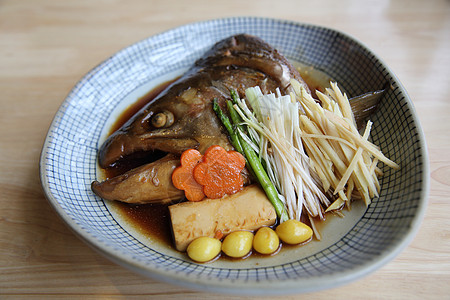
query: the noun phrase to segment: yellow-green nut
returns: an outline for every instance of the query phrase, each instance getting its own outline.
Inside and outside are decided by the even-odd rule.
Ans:
[[[271,254],[275,252],[278,248],[279,246],[279,238],[275,231],[268,227],[261,227],[256,233],[253,240],[253,247],[256,252],[263,254]]]
[[[221,244],[220,240],[213,238],[204,236],[206,237],[201,237],[197,238],[190,243],[187,248],[187,253],[189,257],[193,260],[197,262],[206,262],[211,260],[215,258],[220,253],[221,249]]]
[[[246,231],[235,231],[226,236],[222,244],[222,250],[228,257],[238,258],[246,256],[252,249],[253,233]]]
[[[312,229],[307,225],[299,221],[291,219],[284,222],[277,226],[276,231],[279,238],[284,242],[288,244],[297,244],[305,242],[311,238],[313,233]]]

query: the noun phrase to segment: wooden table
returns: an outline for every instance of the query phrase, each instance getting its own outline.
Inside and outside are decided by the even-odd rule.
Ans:
[[[253,1],[231,0],[219,2],[207,1],[99,1],[77,0],[55,1],[0,1],[0,298],[33,296],[37,298],[59,298],[66,296],[85,298],[161,298],[200,299],[221,296],[198,292],[144,278],[114,264],[95,252],[75,236],[59,218],[46,200],[40,185],[38,164],[41,148],[52,118],[65,97],[77,81],[94,66],[122,48],[154,34],[191,22],[227,16],[250,15],[273,17],[324,25],[346,32],[365,43],[387,63],[398,76],[408,91],[419,116],[427,140],[430,159],[431,187],[427,212],[421,228],[412,243],[394,260],[376,272],[349,285],[308,295],[314,299],[350,299],[427,298],[448,299],[450,292],[450,136],[450,87],[450,2],[442,0],[416,1],[305,1]],[[301,298],[294,295],[290,299]]]

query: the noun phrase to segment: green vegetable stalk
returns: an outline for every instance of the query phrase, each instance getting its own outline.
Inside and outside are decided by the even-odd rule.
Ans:
[[[230,137],[230,141],[234,148],[240,153],[245,156],[245,154],[243,150],[240,142],[236,132],[233,128],[233,126],[228,118],[221,109],[218,103],[218,99],[214,99],[213,104],[213,109],[225,127]]]

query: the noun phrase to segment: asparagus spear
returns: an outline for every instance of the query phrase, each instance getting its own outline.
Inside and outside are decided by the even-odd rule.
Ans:
[[[243,150],[238,137],[235,130],[234,131],[233,126],[230,121],[228,117],[224,114],[219,105],[216,97],[213,102],[213,109],[225,127],[229,134],[231,143],[236,150],[240,153],[245,156],[245,154]]]

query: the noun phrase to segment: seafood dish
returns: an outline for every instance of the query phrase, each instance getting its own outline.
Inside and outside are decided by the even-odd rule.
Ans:
[[[256,36],[240,34],[219,41],[183,75],[170,84],[107,138],[98,151],[98,164],[103,169],[120,169],[134,159],[144,164],[127,168],[115,176],[93,181],[91,187],[95,194],[108,201],[118,201],[133,205],[139,204],[166,205],[170,216],[173,242],[177,250],[187,253],[192,260],[201,263],[213,261],[222,255],[233,258],[245,258],[255,252],[265,255],[275,255],[284,244],[302,245],[314,238],[321,239],[320,233],[314,225],[315,220],[324,219],[326,213],[339,214],[341,209],[351,206],[352,201],[364,201],[368,206],[381,190],[377,179],[382,175],[379,162],[398,170],[398,165],[383,155],[378,147],[370,142],[371,123],[369,119],[384,91],[372,91],[349,99],[335,83],[317,90],[310,87],[293,64],[274,48]]]

